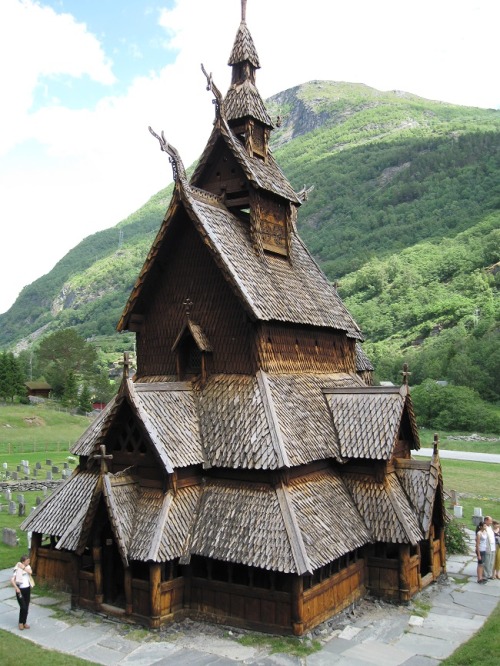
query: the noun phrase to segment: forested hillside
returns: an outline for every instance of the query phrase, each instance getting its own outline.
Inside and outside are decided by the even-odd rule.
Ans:
[[[299,230],[306,244],[332,281],[338,281],[341,294],[368,338],[365,347],[377,365],[379,376],[396,379],[403,359],[411,360],[415,379],[427,376],[455,381],[465,366],[471,385],[489,400],[498,400],[500,368],[498,295],[500,238],[500,111],[461,107],[431,101],[398,91],[383,93],[362,85],[316,81],[284,92],[268,100],[271,117],[282,116],[282,125],[274,133],[274,155],[294,187],[315,186],[299,213]],[[85,337],[111,334],[167,207],[172,188],[157,193],[145,206],[117,226],[89,237],[67,255],[48,274],[25,288],[12,308],[0,317],[0,346],[7,350],[32,334],[38,335],[73,325]]]

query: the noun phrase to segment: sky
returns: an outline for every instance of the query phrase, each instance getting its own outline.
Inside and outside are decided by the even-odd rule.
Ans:
[[[23,287],[45,274],[86,236],[119,223],[173,179],[168,159],[148,131],[149,124],[177,148],[187,168],[203,150],[211,130],[215,111],[200,66],[205,66],[224,95],[229,85],[230,71],[227,62],[241,17],[241,0],[0,0],[0,296],[0,314],[10,308]],[[247,0],[246,20],[261,60],[256,82],[263,98],[314,79],[362,83],[381,90],[403,90],[430,99],[483,108],[500,108],[498,33],[500,6],[499,0],[333,0]]]

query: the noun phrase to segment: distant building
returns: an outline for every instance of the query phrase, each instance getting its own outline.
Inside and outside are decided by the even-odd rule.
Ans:
[[[28,397],[34,397],[39,398],[48,399],[52,390],[52,386],[44,381],[30,381],[25,383],[27,391]]]

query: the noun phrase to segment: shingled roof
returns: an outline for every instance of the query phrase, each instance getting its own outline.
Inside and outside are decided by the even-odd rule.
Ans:
[[[395,472],[386,475],[382,482],[378,482],[372,476],[348,473],[341,475],[371,535],[373,541],[416,544],[424,537],[413,508],[410,504],[408,498],[398,480]]]
[[[341,455],[346,458],[362,458],[384,460],[390,459],[397,439],[404,409],[413,414],[407,385],[400,387],[378,387],[342,388],[324,391],[332,414],[334,424],[338,437]],[[409,418],[413,432],[414,448],[419,448],[418,433],[414,419]]]
[[[442,482],[441,470],[437,451],[432,457],[430,461],[420,460],[412,460],[402,459],[396,460],[396,473],[401,484],[410,500],[412,506],[417,509],[420,525],[425,536],[428,537],[430,527],[431,527],[434,508],[434,504],[436,500],[436,491]]]

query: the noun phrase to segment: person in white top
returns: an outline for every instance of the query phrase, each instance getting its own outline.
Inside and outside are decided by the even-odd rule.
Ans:
[[[493,568],[496,548],[495,535],[492,528],[492,517],[487,516],[483,519],[486,526],[487,539],[484,563],[484,577],[487,579],[493,579]]]
[[[23,555],[15,566],[11,580],[11,583],[15,589],[18,602],[20,608],[19,617],[19,630],[29,629],[30,627],[26,622],[30,603],[31,587],[30,576],[33,574],[30,566],[30,560],[27,555]]]

